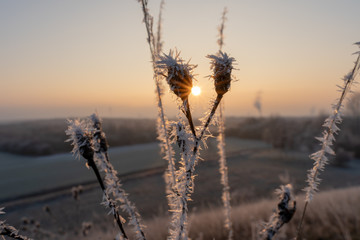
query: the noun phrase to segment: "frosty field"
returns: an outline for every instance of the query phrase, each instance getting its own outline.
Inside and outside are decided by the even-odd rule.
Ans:
[[[49,191],[62,188],[95,181],[94,177],[92,172],[87,170],[84,166],[86,162],[84,159],[74,159],[73,155],[69,153],[40,157],[29,157],[16,155],[5,153],[0,153],[1,164],[0,173],[2,180],[0,183],[0,188],[3,189],[0,196],[0,201],[7,199],[17,198],[21,196],[35,193],[40,194],[44,191]],[[127,174],[165,166],[165,161],[161,159],[159,147],[157,143],[150,143],[148,144],[140,144],[131,146],[117,147],[110,148],[109,154],[112,161],[119,174],[123,175]],[[246,140],[242,140],[234,138],[229,138],[228,145],[228,151],[230,155],[245,149],[249,149],[269,147],[267,144],[259,141]],[[217,152],[210,151],[207,156],[211,156]]]
[[[19,174],[24,177],[11,177],[1,183],[2,192],[1,199],[14,199],[1,203],[7,206],[7,217],[8,221],[19,226],[23,225],[21,221],[23,217],[36,220],[41,224],[41,229],[55,233],[59,231],[57,222],[61,222],[61,229],[68,234],[63,236],[58,235],[55,239],[82,239],[78,232],[83,222],[92,222],[95,227],[92,234],[99,237],[99,231],[105,231],[104,236],[110,236],[113,232],[113,220],[99,203],[102,195],[91,171],[86,169],[84,159],[76,160],[69,154],[59,154],[52,156],[31,158],[12,155],[2,153],[3,158],[1,171],[2,176],[13,176]],[[234,207],[253,202],[257,202],[272,196],[273,189],[287,179],[298,187],[294,190],[301,195],[301,188],[305,185],[303,181],[305,172],[312,164],[307,154],[276,149],[261,141],[240,139],[233,137],[227,139],[226,151],[228,158],[229,176],[232,198],[232,203]],[[138,207],[147,223],[153,227],[153,218],[159,219],[168,217],[166,206],[165,189],[163,178],[163,172],[165,165],[159,154],[159,147],[154,143],[122,147],[115,147],[110,150],[110,157],[120,174],[125,188],[130,193],[129,197]],[[201,212],[215,211],[220,205],[221,186],[219,182],[218,161],[215,148],[216,144],[215,139],[210,139],[209,148],[203,152],[204,161],[200,162],[195,183],[195,192],[189,206],[191,215]],[[347,168],[330,167],[323,175],[324,183],[321,187],[321,191],[332,189],[360,185],[360,160],[353,160]],[[71,197],[71,187],[82,183],[84,190],[78,202]],[[43,209],[46,205],[52,211],[51,217]],[[30,195],[36,191],[37,195]]]

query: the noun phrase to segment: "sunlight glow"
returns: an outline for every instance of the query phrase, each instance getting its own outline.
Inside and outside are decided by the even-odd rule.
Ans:
[[[191,91],[194,96],[197,96],[201,94],[201,90],[199,86],[194,86]]]

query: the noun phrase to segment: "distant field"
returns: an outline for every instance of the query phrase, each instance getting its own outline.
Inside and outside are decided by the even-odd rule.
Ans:
[[[12,198],[17,196],[29,194],[71,185],[79,184],[95,180],[93,172],[85,167],[86,160],[82,158],[78,160],[71,153],[42,157],[25,157],[4,153],[0,153],[0,177],[1,175],[0,187],[2,190],[0,196],[0,201],[8,198]],[[158,144],[154,143],[145,144],[123,147],[119,147],[111,148],[109,152],[110,158],[114,164],[114,167],[118,170],[119,174],[123,174],[131,172],[139,171],[156,167],[164,166],[164,162],[159,155],[159,149]]]
[[[273,192],[284,180],[293,183],[296,193],[301,194],[301,190],[305,185],[306,172],[312,165],[312,161],[303,153],[274,149],[270,145],[260,141],[227,138],[227,151],[232,204],[235,206],[257,201],[264,198],[269,198]],[[71,186],[53,194],[46,194],[35,197],[26,197],[12,201],[4,202],[0,204],[6,207],[8,223],[21,227],[21,217],[27,217],[39,221],[44,229],[56,232],[56,222],[62,222],[61,226],[71,234],[80,228],[82,221],[90,221],[94,223],[99,231],[113,231],[112,218],[106,215],[107,211],[100,204],[102,197],[101,191],[95,182],[90,185],[86,184],[78,202],[72,199],[70,191]],[[167,205],[165,195],[165,188],[161,166],[165,165],[159,154],[156,143],[121,148],[113,149],[110,154],[112,161],[121,174],[131,171],[137,171],[149,167],[160,166],[159,171],[144,171],[138,174],[129,175],[124,178],[123,187],[129,194],[130,199],[135,203],[141,214],[145,219],[153,223],[152,218],[156,216],[167,216]],[[215,140],[211,139],[208,150],[202,155],[205,161],[200,162],[196,170],[195,189],[189,208],[191,213],[202,212],[210,208],[215,209],[221,206],[221,194],[220,175],[218,171],[218,158]],[[55,165],[45,165],[50,174],[46,174],[41,183],[40,179],[43,171],[39,166],[44,163],[40,161],[44,159],[51,163],[51,158],[35,158],[35,171],[30,166],[21,170],[15,180],[9,182],[15,188],[19,188],[19,193],[24,191],[26,187],[20,181],[22,175],[28,176],[27,180],[30,184],[34,176],[34,181],[43,184],[77,184],[84,180],[94,179],[93,173],[85,168],[83,158],[79,161],[67,155],[68,159],[58,160],[55,156],[52,162]],[[322,180],[321,191],[337,188],[360,185],[360,160],[352,160],[347,168],[339,168],[328,166],[325,172],[321,176]],[[53,216],[53,220],[42,210],[45,205],[51,209]],[[8,171],[16,171],[16,164],[11,169],[11,163],[8,167]],[[63,236],[58,239],[77,239],[74,234],[72,238]],[[266,214],[272,214],[270,208]],[[66,155],[58,155],[59,159]],[[30,172],[36,171],[36,176]],[[0,185],[3,189],[6,185]],[[64,166],[63,162],[68,162]]]
[[[290,118],[282,117],[250,118],[230,117],[226,119],[226,136],[247,139],[263,141],[268,143],[277,148],[307,152],[312,152],[317,149],[318,143],[314,137],[321,134],[321,126],[325,118],[323,115],[316,117],[306,117]],[[59,153],[65,153],[70,152],[71,148],[70,144],[64,141],[68,138],[65,133],[67,126],[66,119],[54,119],[52,120],[27,121],[12,123],[4,123],[0,124],[0,152],[5,152],[27,156],[46,156]],[[129,119],[116,118],[112,119],[104,119],[103,126],[109,143],[111,147],[148,143],[155,142],[157,138],[154,119]],[[360,124],[357,118],[346,117],[341,126],[342,130],[339,135],[335,144],[335,149],[342,149],[360,159]],[[216,130],[213,128],[213,132],[216,136]]]
[[[107,233],[100,232],[100,235],[113,234],[112,217],[106,215],[107,211],[100,205],[102,194],[92,171],[86,168],[84,159],[77,160],[69,153],[71,148],[69,143],[64,143],[66,124],[61,120],[17,124],[0,125],[0,146],[10,148],[0,151],[0,205],[6,207],[6,219],[10,224],[21,227],[21,218],[25,217],[39,221],[42,229],[56,233],[60,230],[55,228],[60,225],[69,235],[60,234],[55,237],[35,239],[80,239],[76,232],[81,228],[81,222],[92,221],[97,228],[95,235],[102,229]],[[301,194],[304,187],[307,170],[311,168],[313,163],[308,156],[308,150],[318,146],[315,140],[315,145],[301,145],[302,141],[319,134],[313,132],[317,123],[310,119],[248,119],[230,118],[227,125],[226,151],[229,173],[229,180],[233,206],[240,206],[270,197],[275,189],[285,181],[292,183],[297,194]],[[125,190],[130,194],[129,198],[135,203],[141,214],[151,227],[158,221],[162,225],[168,214],[163,175],[166,164],[162,158],[158,144],[154,141],[156,137],[154,122],[143,120],[136,121],[111,119],[103,122],[110,145],[110,160],[119,173]],[[200,162],[196,170],[195,191],[189,204],[189,210],[193,214],[200,212],[199,219],[210,209],[217,209],[221,204],[221,189],[216,138],[208,141],[208,149],[204,149],[201,156],[204,160]],[[352,158],[347,160],[345,167],[328,166],[325,172],[321,174],[322,182],[321,191],[360,185],[360,160],[355,157],[357,152],[351,152]],[[356,149],[358,136],[355,131],[344,130],[343,135],[339,136],[340,144],[345,144],[348,140],[354,143],[351,147]],[[71,197],[71,188],[80,184],[85,188],[78,202]],[[61,152],[51,155],[41,147],[37,149],[31,146],[41,146],[48,141],[49,146],[62,146],[49,152]],[[50,216],[42,210],[46,205],[54,215]],[[219,222],[208,222],[218,227]],[[295,143],[303,147],[292,147]],[[7,153],[12,149],[16,154]],[[243,210],[235,210],[239,215]],[[347,122],[349,127],[354,122]],[[249,135],[252,128],[254,135]],[[278,132],[279,128],[287,131]],[[139,131],[145,134],[136,135]],[[123,144],[128,146],[114,147]],[[219,210],[214,210],[217,216]],[[128,137],[129,141],[122,141]],[[136,144],[140,141],[146,143]],[[260,213],[261,217],[267,216]],[[12,135],[6,135],[14,131]],[[298,136],[301,131],[303,135]],[[345,150],[350,152],[351,148]],[[33,124],[31,128],[28,124]]]
[[[66,119],[53,119],[51,120],[39,120],[0,124],[0,151],[21,155],[30,156],[43,156],[61,153],[66,153],[71,151],[71,147],[69,143],[65,142],[67,138],[65,131],[67,127]],[[103,122],[104,130],[107,136],[110,146],[120,146],[147,143],[156,141],[155,123],[155,119],[122,119],[104,119]]]
[[[0,185],[1,192],[0,197],[0,202],[5,199],[13,198],[18,196],[41,192],[41,191],[54,189],[71,185],[81,184],[87,182],[96,181],[91,170],[86,169],[84,159],[77,160],[70,153],[39,157],[27,157],[0,152],[0,174],[1,178]],[[111,147],[109,153],[110,158],[119,174],[126,174],[164,166],[166,165],[160,154],[160,150],[157,143],[149,143],[120,147]],[[227,150],[230,155],[245,149],[249,149],[269,147],[270,146],[262,142],[251,140],[242,140],[234,138],[229,138],[228,143]],[[209,151],[205,152],[203,157],[206,158],[216,153],[216,145],[214,141],[209,141]]]

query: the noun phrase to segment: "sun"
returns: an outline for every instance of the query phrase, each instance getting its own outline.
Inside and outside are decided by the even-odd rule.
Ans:
[[[191,93],[195,96],[197,96],[201,94],[201,90],[199,86],[196,86],[192,87]]]

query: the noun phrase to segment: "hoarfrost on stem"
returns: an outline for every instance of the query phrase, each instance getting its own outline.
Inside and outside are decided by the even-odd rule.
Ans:
[[[280,188],[275,191],[278,196],[279,200],[279,202],[277,206],[277,211],[272,214],[269,221],[270,222],[264,223],[264,227],[262,231],[261,232],[262,237],[267,240],[271,240],[284,224],[289,222],[292,218],[296,210],[296,201],[295,201],[291,204],[288,203],[292,200],[292,186],[289,184],[285,185],[281,185]]]

